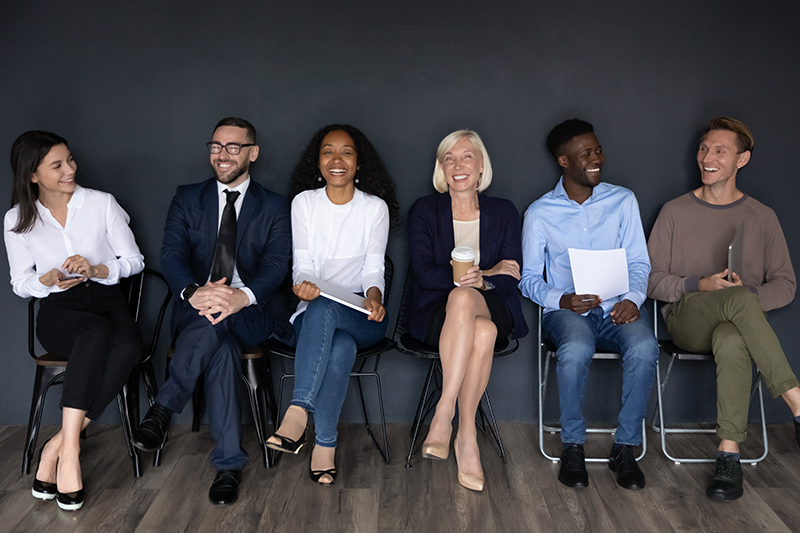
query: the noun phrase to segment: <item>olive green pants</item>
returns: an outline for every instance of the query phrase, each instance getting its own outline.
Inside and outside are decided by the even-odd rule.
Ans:
[[[752,360],[756,363],[771,394],[774,398],[799,385],[776,336],[761,308],[758,297],[745,287],[732,287],[715,291],[689,293],[674,305],[667,319],[667,327],[677,345],[684,349],[696,352],[712,352],[715,358],[717,374],[717,435],[721,438],[738,442],[745,441],[752,379]]]

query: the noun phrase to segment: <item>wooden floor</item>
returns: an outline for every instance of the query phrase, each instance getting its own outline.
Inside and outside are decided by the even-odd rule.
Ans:
[[[487,485],[483,493],[470,492],[457,484],[455,460],[435,461],[414,458],[410,470],[404,467],[409,439],[409,426],[393,425],[388,428],[393,464],[385,466],[362,426],[342,426],[337,461],[341,473],[334,488],[319,487],[308,478],[308,453],[305,448],[298,456],[284,456],[275,469],[262,468],[251,426],[245,429],[245,446],[251,454],[236,505],[217,507],[208,504],[207,492],[214,475],[206,457],[212,446],[207,426],[192,434],[187,425],[173,428],[161,468],[146,464],[143,476],[135,480],[123,443],[120,426],[92,426],[83,445],[82,466],[87,497],[85,507],[77,512],[61,512],[55,503],[35,500],[30,493],[33,475],[21,476],[20,469],[25,427],[0,425],[0,532],[264,532],[534,532],[681,532],[704,531],[726,533],[763,531],[772,533],[800,531],[800,450],[795,442],[792,425],[770,426],[770,456],[756,467],[745,466],[745,495],[734,503],[714,503],[704,496],[713,465],[675,465],[666,459],[657,446],[657,434],[649,433],[650,449],[640,464],[647,477],[647,488],[637,492],[621,489],[605,464],[589,464],[590,487],[572,490],[556,481],[558,466],[540,456],[536,425],[501,424],[501,433],[509,458],[505,467],[484,438],[479,439]],[[714,454],[713,435],[675,436],[678,451]],[[606,455],[611,443],[608,436],[592,435],[586,454]],[[743,453],[760,445],[754,430]],[[559,447],[556,435],[545,437],[554,454]],[[40,445],[56,428],[44,427]]]

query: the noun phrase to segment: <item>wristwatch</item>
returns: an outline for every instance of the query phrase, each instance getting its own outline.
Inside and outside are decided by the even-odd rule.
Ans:
[[[186,301],[190,299],[199,287],[199,285],[193,283],[186,286],[181,294],[181,298]]]

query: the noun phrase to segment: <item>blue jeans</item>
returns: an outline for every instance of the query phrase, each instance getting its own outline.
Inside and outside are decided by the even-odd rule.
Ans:
[[[386,334],[388,320],[387,316],[380,322],[368,321],[367,315],[323,297],[318,297],[310,302],[305,311],[296,318],[293,324],[298,338],[295,363],[295,385],[291,405],[299,406],[314,414],[316,438],[316,446],[335,447],[337,440],[337,425],[341,409],[346,393],[357,349],[368,347],[376,343]]]
[[[642,422],[646,414],[648,401],[657,366],[659,349],[645,309],[640,307],[640,317],[634,322],[618,326],[614,325],[611,316],[603,317],[603,310],[597,306],[584,317],[570,310],[557,310],[544,315],[542,325],[544,336],[552,341],[558,348],[557,371],[562,428],[561,435],[562,442],[582,444],[585,440],[586,424],[582,410],[590,364],[595,350],[622,352],[623,379],[622,390],[622,406],[618,416],[618,426],[615,436],[615,444],[639,445],[642,441]]]

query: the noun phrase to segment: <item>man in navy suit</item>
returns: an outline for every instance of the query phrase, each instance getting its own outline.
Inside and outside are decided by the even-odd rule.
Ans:
[[[286,276],[291,247],[290,211],[285,197],[268,191],[250,179],[249,167],[259,156],[255,127],[241,118],[226,118],[218,123],[208,146],[215,177],[198,184],[179,186],[170,206],[165,227],[161,258],[162,269],[176,300],[172,320],[172,329],[175,349],[170,366],[170,377],[162,386],[154,404],[133,437],[133,444],[144,451],[155,451],[164,444],[171,415],[182,410],[190,398],[200,375],[205,375],[205,389],[212,435],[217,444],[209,459],[218,472],[209,492],[210,503],[221,505],[236,502],[242,471],[249,457],[241,447],[241,348],[258,344],[270,337],[276,325],[266,310],[269,300]]]

